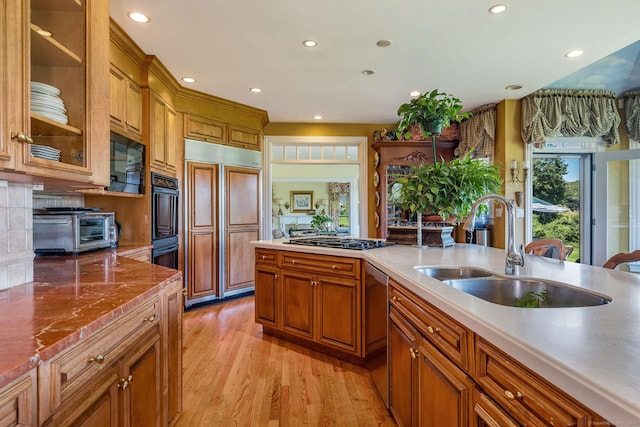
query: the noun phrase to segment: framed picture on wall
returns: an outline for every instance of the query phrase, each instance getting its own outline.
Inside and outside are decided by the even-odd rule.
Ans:
[[[291,212],[306,213],[313,209],[313,191],[290,191],[291,199]]]

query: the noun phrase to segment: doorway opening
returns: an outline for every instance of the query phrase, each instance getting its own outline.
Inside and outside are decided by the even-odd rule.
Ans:
[[[547,238],[554,238],[562,240],[565,245],[573,246],[573,251],[566,260],[576,262],[591,264],[591,181],[592,157],[590,153],[578,154],[534,152],[532,156],[532,186],[530,207],[531,221],[528,222],[531,241]]]

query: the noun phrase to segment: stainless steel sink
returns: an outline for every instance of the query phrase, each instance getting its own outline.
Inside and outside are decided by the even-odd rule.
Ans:
[[[433,277],[440,280],[483,277],[492,276],[493,273],[480,269],[472,267],[416,267],[416,269],[423,274]]]
[[[440,280],[445,284],[468,294],[492,303],[513,307],[532,308],[552,308],[598,306],[610,303],[612,298],[558,282],[535,279],[497,276],[485,270],[472,267],[415,267],[420,272]]]

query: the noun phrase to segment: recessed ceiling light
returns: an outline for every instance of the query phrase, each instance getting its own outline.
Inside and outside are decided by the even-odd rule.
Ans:
[[[581,49],[577,49],[567,52],[565,55],[565,57],[570,58],[574,58],[583,55],[584,51],[580,50]]]
[[[144,14],[139,12],[129,12],[128,15],[129,18],[136,22],[143,23],[147,23],[149,22],[149,18]]]
[[[500,14],[504,12],[508,9],[508,5],[504,4],[497,4],[492,6],[491,6],[488,11],[492,14]]]
[[[261,93],[262,91],[262,89],[257,87],[254,87],[250,88],[250,90],[252,93]]]
[[[412,97],[416,97],[420,95],[422,93],[419,91],[411,91],[410,93],[409,91],[409,96]]]
[[[511,91],[515,90],[519,90],[523,88],[523,85],[519,84],[513,84],[505,87],[505,89]]]
[[[313,40],[306,40],[302,42],[305,47],[316,47],[318,43],[317,41]]]
[[[187,83],[194,83],[197,81],[193,78],[191,77],[182,77],[182,81],[186,82]]]
[[[321,120],[322,118],[322,116],[320,115],[315,115],[314,118],[314,120]]]
[[[391,45],[393,43],[389,40],[382,39],[377,42],[376,45],[380,47],[387,47]]]
[[[361,72],[364,75],[370,75],[374,74],[374,71],[369,69],[366,69]]]

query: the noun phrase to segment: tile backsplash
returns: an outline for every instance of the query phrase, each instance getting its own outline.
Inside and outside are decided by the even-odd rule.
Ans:
[[[14,183],[0,180],[0,290],[19,285],[33,280],[33,237],[32,214],[33,203],[32,198],[33,192],[31,184]]]
[[[33,209],[37,209],[49,207],[84,207],[84,195],[65,195],[34,193],[32,185],[4,181],[0,180],[0,290],[33,281],[33,262],[34,258],[33,245]]]

